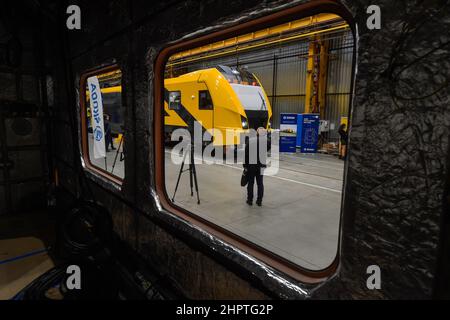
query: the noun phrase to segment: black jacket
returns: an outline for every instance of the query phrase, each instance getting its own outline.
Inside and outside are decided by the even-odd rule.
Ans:
[[[260,153],[260,147],[264,147],[268,143],[264,143],[260,146],[260,137],[259,135],[250,137],[247,136],[245,139],[245,150],[244,165],[243,163],[244,168],[253,169],[258,169],[262,167],[266,167],[267,150],[263,150],[262,149]],[[256,150],[257,154],[255,155],[250,155],[250,151],[255,152]]]
[[[342,145],[343,144],[347,144],[348,139],[348,135],[347,131],[343,129],[339,129],[338,133],[339,133]]]

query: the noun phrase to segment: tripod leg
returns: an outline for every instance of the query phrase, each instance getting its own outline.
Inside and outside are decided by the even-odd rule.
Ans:
[[[194,150],[193,146],[191,144],[190,155],[189,172],[190,179],[190,183],[191,197],[193,196],[193,176],[194,158],[194,154],[193,150]]]
[[[190,184],[191,196],[193,196],[193,173],[192,164],[189,164],[189,170],[190,180]]]
[[[197,179],[196,170],[195,164],[192,165],[194,181],[195,185],[195,188],[197,196],[197,203],[200,204],[200,201],[198,187],[198,183]]]
[[[181,175],[183,171],[184,166],[187,153],[188,152],[186,152],[183,158],[183,159],[179,173],[177,180],[176,186],[174,192],[172,199],[172,202],[174,202],[174,200],[179,184],[181,176]]]
[[[114,171],[117,160],[118,155],[121,147],[122,146],[123,138],[123,136],[121,139],[118,147],[116,153],[113,164],[111,172],[112,174]]]

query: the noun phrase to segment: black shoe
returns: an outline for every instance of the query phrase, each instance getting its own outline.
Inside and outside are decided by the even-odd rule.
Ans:
[[[261,207],[262,205],[262,201],[256,201],[256,204]]]
[[[111,147],[111,150],[118,150],[114,147]]]
[[[246,203],[250,206],[252,206],[252,201],[247,200]]]

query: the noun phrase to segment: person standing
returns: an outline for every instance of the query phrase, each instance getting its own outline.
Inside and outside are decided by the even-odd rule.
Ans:
[[[267,150],[261,150],[262,147],[266,148],[268,143],[263,143],[266,139],[265,129],[261,127],[258,129],[255,137],[246,137],[245,144],[245,158],[243,166],[247,173],[248,180],[247,187],[247,199],[246,203],[251,206],[253,205],[254,191],[254,185],[255,179],[257,186],[257,198],[256,203],[258,206],[262,206],[262,202],[264,191],[262,168],[266,168],[266,156]]]
[[[339,159],[346,159],[346,155],[348,139],[348,133],[346,129],[346,124],[344,123],[340,125],[338,132],[340,136],[340,144],[339,155]]]
[[[111,128],[109,115],[108,114],[104,114],[104,119],[105,137],[106,150],[108,153],[109,149],[109,146],[111,146],[111,150],[116,150],[113,143]]]

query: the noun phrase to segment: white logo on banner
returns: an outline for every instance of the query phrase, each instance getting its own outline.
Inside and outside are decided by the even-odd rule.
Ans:
[[[92,119],[92,125],[94,141],[94,146],[93,151],[95,159],[102,158],[106,157],[104,131],[103,110],[102,97],[99,83],[98,78],[95,76],[87,79],[90,96],[90,104]]]

